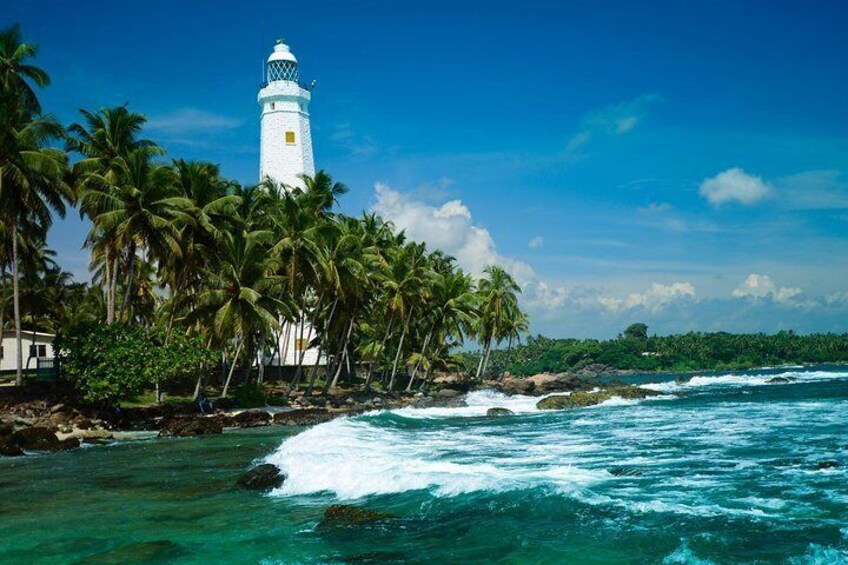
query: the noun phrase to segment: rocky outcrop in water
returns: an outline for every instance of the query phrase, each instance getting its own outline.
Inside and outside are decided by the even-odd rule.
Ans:
[[[23,455],[25,451],[43,451],[54,452],[71,450],[80,447],[80,439],[59,439],[55,433],[55,429],[42,427],[30,427],[12,431],[11,427],[5,426],[0,432],[0,455],[11,456]]]
[[[626,399],[641,399],[660,395],[660,392],[633,386],[620,386],[601,390],[588,392],[584,391],[573,392],[568,395],[555,395],[540,400],[536,405],[537,409],[545,410],[568,409],[573,408],[593,406],[609,400],[614,397]]]
[[[371,524],[397,518],[397,516],[389,513],[361,508],[353,505],[336,504],[328,507],[318,525],[318,528],[359,526]]]
[[[297,426],[302,426],[313,425],[329,421],[337,415],[325,409],[317,408],[312,409],[301,409],[275,413],[273,420],[274,424],[278,425]]]
[[[203,435],[218,434],[222,433],[222,426],[220,421],[213,417],[173,417],[163,422],[159,433],[159,437],[183,437]]]
[[[512,411],[506,408],[500,407],[494,407],[488,409],[486,413],[487,417],[498,417],[511,416],[515,414]]]
[[[286,479],[286,475],[281,473],[278,467],[272,464],[260,464],[241,476],[236,483],[237,487],[244,490],[259,491],[265,491],[280,487]]]

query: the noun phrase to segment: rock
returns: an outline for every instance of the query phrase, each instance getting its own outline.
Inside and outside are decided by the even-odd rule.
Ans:
[[[535,383],[527,379],[515,378],[508,379],[504,379],[499,388],[505,394],[511,395],[516,394],[526,395],[532,393],[535,388]]]
[[[354,406],[356,403],[355,399],[351,398],[353,397],[349,397],[345,399],[345,404],[349,406]]]
[[[109,440],[114,438],[113,433],[107,430],[101,429],[71,429],[66,432],[62,430],[56,435],[62,440],[67,439],[76,439],[88,443],[93,443],[94,441]]]
[[[64,411],[65,407],[65,405],[61,403],[58,403],[50,408],[50,413],[53,414],[63,411]]]
[[[414,394],[413,398],[417,399],[421,399],[425,397],[425,394],[422,392],[418,392]]]
[[[4,441],[0,438],[0,456],[13,457],[19,456],[23,456],[24,452],[20,446],[16,444],[10,442]]]
[[[209,417],[172,417],[163,422],[159,433],[159,437],[184,437],[202,435],[218,434],[222,433],[222,425],[217,419]]]
[[[49,451],[53,452],[64,451],[74,449],[79,447],[80,441],[74,438],[61,440],[57,437],[54,429],[43,427],[30,427],[15,432],[8,436],[4,443],[9,446],[17,446],[24,451]],[[12,452],[17,451],[12,447],[7,448]]]
[[[460,396],[464,393],[455,389],[448,388],[444,388],[436,391],[435,395],[442,398],[455,398]]]
[[[374,406],[381,406],[385,403],[381,397],[373,397],[375,398],[371,399],[371,404]]]
[[[259,410],[250,410],[241,412],[233,416],[230,420],[233,426],[244,428],[265,426],[270,425],[272,421],[272,417],[268,412]]]
[[[463,375],[450,373],[440,373],[433,378],[432,382],[435,387],[442,389],[453,389],[462,392],[467,392],[471,387],[471,381]]]
[[[273,418],[274,424],[278,425],[301,426],[313,425],[325,422],[335,418],[334,414],[324,409],[313,408],[307,409],[299,409],[276,413]]]
[[[815,468],[817,470],[821,470],[837,468],[840,466],[839,462],[834,460],[827,460],[816,463]]]
[[[326,510],[323,517],[317,526],[320,528],[332,527],[357,526],[366,525],[397,518],[394,514],[366,509],[351,505],[338,504],[329,506]]]
[[[280,472],[279,468],[272,464],[262,464],[255,467],[240,477],[236,484],[237,487],[245,490],[264,491],[280,487],[284,482],[287,476]]]
[[[494,407],[488,409],[486,415],[489,417],[496,417],[511,416],[515,414],[511,410],[501,407]]]
[[[660,392],[633,386],[620,386],[592,392],[586,392],[582,391],[574,392],[569,395],[558,395],[550,396],[539,401],[536,406],[540,409],[563,409],[593,406],[615,397],[627,399],[640,399],[660,395]]]
[[[628,477],[635,476],[642,476],[642,471],[631,467],[612,467],[607,470],[611,475],[619,477],[624,476]]]
[[[771,384],[780,384],[789,383],[795,381],[796,379],[792,377],[784,376],[777,376],[767,380],[766,383]]]

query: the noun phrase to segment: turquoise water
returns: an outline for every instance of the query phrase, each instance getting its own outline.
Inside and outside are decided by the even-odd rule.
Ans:
[[[729,375],[709,374],[682,384],[654,376],[633,380],[667,395],[645,401],[612,401],[593,408],[559,412],[536,412],[534,399],[473,392],[467,408],[393,411],[340,419],[306,430],[267,428],[231,432],[219,437],[144,441],[92,447],[69,453],[0,460],[0,563],[618,563],[848,563],[848,370],[835,368],[773,370]],[[327,505],[341,500],[396,514],[400,519],[358,529],[322,530],[314,528]],[[231,486],[242,471],[265,459],[281,466],[290,478],[279,491],[264,495],[236,491]],[[488,419],[483,414],[491,406],[506,406],[517,414],[512,418]],[[788,383],[766,383],[775,373],[798,379]],[[836,462],[836,468],[819,469],[821,462]]]

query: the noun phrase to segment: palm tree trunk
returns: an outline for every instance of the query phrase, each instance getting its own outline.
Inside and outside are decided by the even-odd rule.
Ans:
[[[485,375],[486,370],[487,370],[491,352],[491,341],[488,347],[483,365],[483,369],[480,376]]]
[[[111,325],[113,316],[113,308],[111,292],[111,279],[112,275],[111,270],[111,260],[107,251],[104,263],[105,275],[105,289],[104,289],[106,296],[106,323]]]
[[[233,374],[237,364],[244,340],[240,339],[237,346],[232,364],[229,371],[222,393],[222,397],[226,398],[227,396],[231,380]]]
[[[484,345],[483,351],[481,351],[481,358],[478,364],[478,368],[475,377],[476,379],[480,379],[480,377],[483,371],[484,360],[485,360],[489,347],[490,347],[491,339],[487,339]]]
[[[383,352],[394,322],[394,315],[389,320],[385,334],[382,340],[381,345],[379,352],[381,356]],[[370,385],[372,381],[373,377],[373,373],[375,362],[372,361],[369,365],[368,372],[366,379],[365,391],[368,392],[370,391]]]
[[[6,281],[5,276],[6,275],[5,268],[5,262],[4,264],[0,258],[0,299],[1,301],[4,295]],[[0,303],[0,340],[2,340],[3,333],[5,321],[5,303]]]
[[[123,320],[125,312],[127,310],[130,298],[134,275],[135,263],[136,243],[133,241],[130,245],[127,258],[128,264],[127,282],[119,315],[119,320]]]
[[[112,259],[112,274],[110,282],[111,286],[109,290],[111,298],[111,323],[116,322],[117,298],[118,268],[118,259],[116,255]]]
[[[389,385],[389,391],[392,391],[394,386],[397,367],[398,362],[402,351],[403,345],[412,314],[412,308],[410,308],[403,328],[398,347],[394,360]]]
[[[12,261],[13,283],[13,306],[15,323],[17,358],[16,367],[16,386],[23,386],[23,349],[21,327],[19,287],[18,250],[18,231],[17,220],[13,218],[12,225]]]
[[[319,364],[320,362],[322,350],[321,343],[324,340],[319,340],[319,345],[317,349],[317,354],[309,384],[305,392],[305,396],[310,396],[312,392],[317,377]],[[326,328],[329,332],[329,328],[335,313],[338,302],[338,296],[333,302],[333,304],[327,320]],[[317,324],[317,316],[315,316],[315,321]]]
[[[421,364],[421,361],[424,357],[426,353],[432,335],[436,324],[434,323],[427,335],[423,344],[421,353],[421,357],[416,363],[406,389],[405,388],[406,392],[411,392],[414,381]]]
[[[352,317],[348,326],[340,359],[339,358],[338,366],[331,384],[324,390],[337,386],[338,381],[344,364],[347,360],[349,343],[354,323],[354,319]]]

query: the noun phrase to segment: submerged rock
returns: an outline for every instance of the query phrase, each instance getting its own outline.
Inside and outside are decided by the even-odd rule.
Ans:
[[[262,491],[269,490],[282,486],[287,476],[281,473],[279,468],[272,464],[262,464],[255,467],[240,477],[236,484],[237,487],[245,490]]]
[[[618,477],[623,477],[642,476],[642,471],[631,467],[613,467],[606,470],[612,475]]]
[[[85,564],[102,564],[159,563],[172,562],[185,554],[184,548],[178,544],[169,540],[156,540],[129,544],[101,553],[90,556],[79,562]]]
[[[222,434],[222,425],[217,419],[210,417],[174,417],[163,421],[159,434],[160,437],[184,437],[201,435]]]
[[[834,460],[827,460],[816,463],[815,468],[817,470],[821,470],[837,468],[840,466],[839,462]]]
[[[397,518],[398,517],[390,513],[366,509],[351,505],[338,504],[329,506],[326,510],[323,517],[318,525],[319,528],[345,526],[355,526],[366,525]]]
[[[512,411],[506,408],[500,407],[494,407],[488,409],[486,415],[489,417],[496,417],[511,416],[515,414]]]
[[[641,399],[660,395],[660,392],[633,386],[622,386],[591,392],[586,392],[582,391],[574,392],[568,395],[557,395],[548,397],[541,400],[537,403],[536,407],[541,410],[552,409],[563,409],[594,406],[615,397],[626,399]]]

